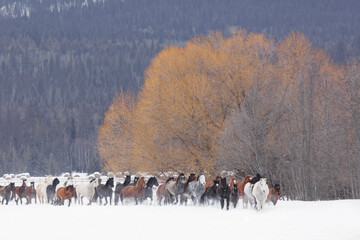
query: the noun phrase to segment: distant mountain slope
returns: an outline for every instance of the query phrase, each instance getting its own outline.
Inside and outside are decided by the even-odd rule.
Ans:
[[[102,120],[103,115],[115,94],[121,90],[132,89],[137,92],[142,86],[144,72],[151,60],[164,46],[171,44],[180,44],[198,34],[205,34],[212,30],[219,30],[228,35],[232,29],[244,28],[249,31],[262,32],[278,39],[293,31],[303,31],[317,47],[325,49],[338,63],[360,56],[360,2],[355,0],[344,1],[326,0],[307,1],[270,0],[183,0],[179,1],[159,0],[71,0],[2,0],[0,6],[0,173],[12,171],[28,171],[34,174],[56,173],[60,171],[81,170],[98,170],[100,166],[95,147],[97,129]]]

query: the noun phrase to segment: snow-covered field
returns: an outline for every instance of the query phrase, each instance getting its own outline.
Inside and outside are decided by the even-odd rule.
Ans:
[[[252,209],[243,209],[239,201],[240,207],[229,211],[221,211],[218,206],[211,207],[175,206],[135,206],[131,204],[127,206],[87,206],[73,205],[69,207],[42,205],[37,204],[17,206],[12,201],[8,206],[0,205],[0,216],[1,239],[72,239],[126,239],[130,240],[139,239],[244,239],[268,240],[295,239],[303,240],[314,239],[333,240],[360,240],[360,200],[340,200],[336,201],[303,202],[299,201],[279,201],[277,206],[267,205],[265,209],[259,212]]]

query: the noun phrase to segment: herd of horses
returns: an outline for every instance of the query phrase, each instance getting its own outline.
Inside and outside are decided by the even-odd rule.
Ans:
[[[0,196],[2,199],[1,203],[7,205],[10,201],[14,200],[17,205],[23,203],[23,199],[26,198],[26,204],[30,204],[34,198],[36,204],[38,199],[41,204],[47,203],[55,205],[64,205],[65,200],[68,200],[68,206],[70,206],[73,199],[80,204],[83,204],[83,198],[87,199],[88,206],[95,202],[101,204],[105,201],[104,205],[111,204],[113,199],[115,205],[118,205],[120,200],[122,204],[126,204],[126,199],[133,199],[137,205],[147,201],[153,201],[155,192],[158,205],[178,204],[178,203],[186,205],[190,199],[193,205],[213,205],[219,202],[222,210],[225,206],[228,211],[231,203],[235,209],[238,202],[242,198],[244,208],[247,208],[249,204],[257,210],[261,210],[266,202],[272,202],[275,206],[280,196],[280,187],[277,183],[271,189],[266,178],[261,178],[254,182],[252,175],[247,175],[240,181],[232,177],[228,183],[225,177],[216,177],[213,181],[206,183],[206,177],[202,174],[196,175],[192,173],[187,177],[182,173],[175,177],[171,177],[160,185],[156,177],[151,177],[146,180],[145,177],[136,177],[131,182],[131,176],[127,175],[122,183],[117,183],[114,188],[114,177],[109,177],[104,185],[100,178],[96,178],[90,179],[86,182],[76,184],[74,178],[70,177],[62,184],[58,178],[53,179],[49,176],[45,178],[43,183],[38,184],[35,189],[35,183],[32,181],[28,187],[24,178],[21,186],[17,186],[12,182],[5,186],[0,186]]]

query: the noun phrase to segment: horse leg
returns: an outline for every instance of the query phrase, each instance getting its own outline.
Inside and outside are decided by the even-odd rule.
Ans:
[[[230,201],[229,196],[227,199],[226,197],[227,209],[228,211],[229,209],[229,205]]]
[[[118,205],[119,199],[119,194],[115,193],[114,204],[117,205]]]
[[[224,198],[221,198],[220,201],[221,205],[221,209],[223,209],[224,205]]]
[[[135,200],[137,206],[138,204],[138,202],[136,197],[134,198]]]
[[[71,203],[71,198],[69,198],[68,201],[69,201],[68,206],[69,208]]]

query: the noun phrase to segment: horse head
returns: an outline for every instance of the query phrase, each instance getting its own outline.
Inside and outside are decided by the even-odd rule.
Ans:
[[[114,187],[114,178],[110,177],[107,181],[105,185],[107,186]]]
[[[53,184],[52,184],[55,188],[57,184],[58,185],[60,182],[58,178],[56,178],[53,180]]]
[[[207,184],[206,183],[206,180],[204,174],[199,174],[198,178],[198,182],[203,185]]]
[[[69,185],[66,187],[66,191],[68,191],[72,192],[74,190],[74,186],[73,185]]]
[[[9,186],[10,190],[13,190],[15,186],[15,184],[16,183],[12,182],[9,184],[10,188]]]
[[[266,190],[267,187],[268,189],[268,186],[266,178],[261,178],[258,182],[259,185],[262,192],[265,192]]]
[[[157,177],[150,177],[150,178],[147,183],[147,188],[150,188],[155,185],[155,186],[159,186],[159,184],[156,178]]]
[[[187,181],[187,184],[190,182],[198,180],[197,179],[196,174],[194,173],[190,173],[190,175]]]
[[[136,187],[137,186],[140,188],[144,188],[146,186],[145,179],[146,178],[142,177],[138,179],[140,180],[137,181]]]
[[[213,186],[217,188],[219,184],[219,180],[215,179],[214,181],[213,179]]]
[[[238,185],[235,183],[233,186],[233,191],[237,193],[238,191]]]
[[[225,186],[227,186],[226,177],[225,177],[221,178],[221,180],[220,185]]]
[[[177,185],[179,183],[186,184],[187,182],[187,180],[184,174],[182,173],[181,172],[177,179]]]
[[[126,175],[123,185],[126,186],[130,184],[131,180],[131,175]]]

